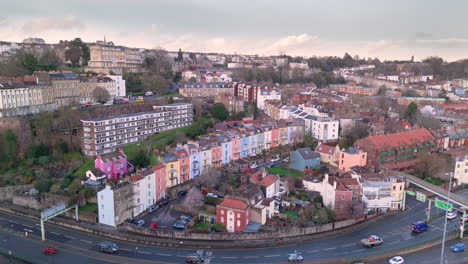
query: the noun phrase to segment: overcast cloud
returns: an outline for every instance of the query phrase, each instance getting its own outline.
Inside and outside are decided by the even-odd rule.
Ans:
[[[468,1],[460,0],[445,1],[431,0],[326,0],[291,0],[285,1],[247,0],[73,0],[17,0],[4,2],[0,11],[0,40],[19,42],[28,37],[40,37],[52,44],[60,40],[81,37],[84,41],[91,42],[105,38],[118,44],[144,48],[162,47],[168,50],[182,49],[188,51],[239,53],[266,55],[276,55],[282,52],[290,55],[317,56],[332,55],[341,56],[346,52],[363,57],[377,57],[385,59],[409,59],[413,54],[417,60],[434,55],[440,56],[447,60],[455,60],[468,57],[468,15]]]

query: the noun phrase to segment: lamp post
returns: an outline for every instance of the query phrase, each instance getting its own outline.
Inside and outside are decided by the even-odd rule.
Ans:
[[[448,210],[446,210],[445,220],[444,225],[443,237],[442,244],[441,253],[440,264],[443,264],[444,255],[445,243],[446,236],[447,222],[447,218]],[[446,175],[450,175],[448,191],[447,197],[448,203],[452,203],[450,201],[450,195],[452,183],[453,172],[449,172],[451,173],[446,173]]]

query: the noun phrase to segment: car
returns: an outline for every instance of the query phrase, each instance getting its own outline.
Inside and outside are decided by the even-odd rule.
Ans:
[[[372,247],[377,246],[383,244],[383,239],[375,235],[372,235],[367,238],[368,239],[363,239],[361,240],[361,244],[366,247]]]
[[[42,249],[43,253],[49,255],[53,255],[57,253],[58,249],[52,246],[48,246],[48,247]]]
[[[400,264],[404,263],[404,261],[403,257],[399,256],[396,256],[394,257],[389,260],[389,264]]]
[[[111,101],[109,101],[103,104],[106,106],[110,106],[113,105],[113,102]]]
[[[288,262],[302,262],[304,259],[300,253],[296,252],[293,253],[289,254],[288,255]]]
[[[165,200],[167,201],[161,201],[159,204],[160,207],[162,207],[169,204],[169,201]]]
[[[135,224],[135,225],[139,226],[143,226],[145,223],[145,221],[141,219],[139,220],[137,220]]]
[[[422,221],[412,222],[411,228],[412,232],[419,233],[420,233],[427,230],[429,227],[427,223],[428,222]]]
[[[136,225],[138,221],[138,219],[134,219],[129,221],[131,222],[129,223]]]
[[[186,215],[182,215],[178,217],[181,219],[190,221],[192,218],[192,217]]]
[[[465,250],[465,245],[462,243],[458,243],[450,247],[450,250],[453,252],[461,252]]]
[[[280,158],[278,157],[273,157],[272,159],[271,157],[271,162],[276,162],[280,160]]]
[[[219,198],[225,198],[225,194],[219,193],[217,194]]]
[[[158,226],[156,222],[152,222],[151,224],[150,222],[149,228],[152,229],[157,229],[157,225]]]
[[[186,263],[202,263],[204,262],[204,258],[201,254],[195,253],[196,254],[192,254],[188,255],[185,257]]]
[[[258,166],[258,164],[254,162],[254,163],[251,164],[250,168],[253,169],[257,168]]]
[[[218,198],[218,195],[217,195],[213,193],[208,193],[207,196],[209,197]]]
[[[148,213],[149,211],[150,213],[155,211],[159,209],[159,206],[157,205],[151,205],[153,206],[149,206],[147,209]]]
[[[447,219],[452,220],[456,218],[457,217],[457,213],[453,212],[448,212],[447,215]]]
[[[184,222],[180,221],[177,221],[173,224],[173,228],[177,229],[182,230],[186,228],[186,224]]]
[[[147,91],[146,93],[145,91],[145,96],[149,96],[153,95],[153,92],[151,91]]]
[[[100,243],[99,242],[100,251],[103,252],[107,252],[113,254],[119,251],[119,248],[117,244],[110,241],[104,241]]]
[[[179,191],[177,194],[177,196],[185,196],[187,194],[187,190],[181,190],[183,191]]]
[[[265,166],[268,168],[272,168],[276,166],[274,163],[269,163]]]

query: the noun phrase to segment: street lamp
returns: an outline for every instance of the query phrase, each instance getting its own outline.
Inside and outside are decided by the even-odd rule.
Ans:
[[[447,218],[448,210],[446,210],[445,220],[444,225],[443,237],[442,244],[441,253],[440,264],[443,264],[444,255],[445,243],[446,236],[447,222]],[[449,172],[451,173],[446,173],[446,175],[450,175],[449,182],[449,184],[447,198],[449,204],[451,203],[450,199],[450,195],[452,183],[453,172]]]

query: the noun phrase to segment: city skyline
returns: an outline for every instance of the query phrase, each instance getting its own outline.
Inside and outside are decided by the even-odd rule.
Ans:
[[[111,2],[105,1],[67,1],[66,5],[57,0],[47,0],[40,3],[27,0],[3,3],[4,12],[0,17],[0,40],[19,42],[28,37],[42,37],[48,44],[80,36],[85,42],[93,42],[104,37],[120,45],[143,48],[161,47],[170,50],[182,50],[198,52],[212,52],[267,55],[277,55],[281,52],[291,55],[314,56],[342,56],[345,52],[363,57],[378,57],[382,59],[410,59],[413,55],[417,61],[429,56],[439,56],[449,61],[457,60],[468,57],[468,30],[462,26],[468,22],[462,11],[468,7],[468,2],[457,1],[456,9],[436,1],[395,1],[383,3],[379,1],[305,1],[301,0],[272,4],[264,0],[231,2],[206,0],[182,1],[150,1],[144,0],[132,1],[120,0]],[[443,21],[436,19],[440,15],[445,17]]]

